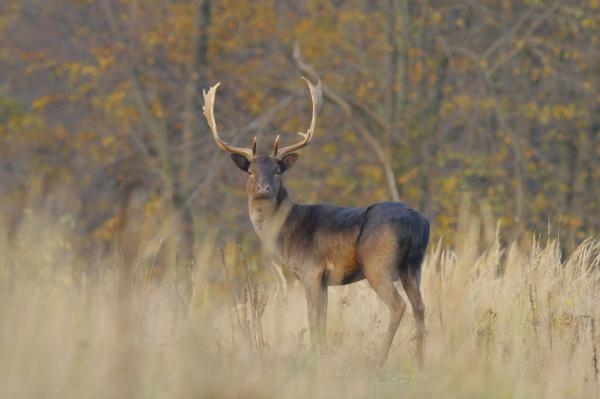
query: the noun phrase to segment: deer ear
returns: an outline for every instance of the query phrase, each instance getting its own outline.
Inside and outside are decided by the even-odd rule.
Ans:
[[[280,163],[281,168],[282,172],[283,172],[289,169],[295,163],[298,158],[299,155],[296,153],[291,153],[286,155],[279,161]]]
[[[246,172],[248,171],[250,163],[248,159],[242,155],[234,153],[230,155],[235,164],[242,170]]]

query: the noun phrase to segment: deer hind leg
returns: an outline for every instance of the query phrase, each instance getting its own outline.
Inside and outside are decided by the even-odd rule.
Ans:
[[[424,342],[426,329],[424,319],[425,308],[419,288],[419,276],[414,272],[412,272],[410,266],[407,272],[401,274],[400,276],[403,287],[411,304],[415,320],[417,333],[416,338],[416,356],[419,367],[423,367],[423,360]]]
[[[399,294],[394,285],[392,276],[385,276],[371,277],[367,276],[367,279],[370,285],[376,293],[384,302],[388,307],[390,314],[390,318],[387,330],[382,347],[377,359],[377,363],[379,367],[383,366],[386,360],[392,343],[397,331],[400,322],[404,314],[406,308],[406,304]]]
[[[364,229],[365,233],[361,239],[358,248],[359,260],[363,267],[364,274],[370,286],[383,301],[388,308],[390,316],[388,326],[381,349],[377,358],[377,363],[379,367],[383,366],[387,358],[392,343],[407,306],[394,285],[398,271],[398,261],[399,245],[395,229],[389,226],[379,226],[377,231],[368,232],[368,226]]]

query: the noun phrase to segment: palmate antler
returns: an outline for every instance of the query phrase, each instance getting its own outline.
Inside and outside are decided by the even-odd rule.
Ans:
[[[215,140],[218,146],[225,151],[242,155],[249,159],[256,157],[256,136],[253,140],[252,148],[235,147],[226,142],[219,137],[214,116],[214,104],[216,91],[220,84],[220,82],[210,88],[207,93],[205,89],[203,91],[204,101],[203,112]]]
[[[317,115],[322,104],[322,87],[319,79],[314,86],[307,78],[302,77],[306,82],[310,92],[312,103],[312,119],[308,130],[304,133],[298,132],[303,138],[303,140],[295,144],[279,149],[278,148],[280,135],[277,135],[273,145],[273,149],[272,156],[278,159],[309,144],[314,134],[316,123]],[[252,148],[235,147],[227,143],[219,137],[214,116],[214,104],[216,91],[220,84],[218,82],[207,91],[203,91],[205,105],[203,107],[205,117],[215,140],[218,146],[225,151],[242,155],[249,159],[256,157],[256,137],[254,137]]]
[[[295,144],[279,149],[278,150],[279,138],[278,134],[274,143],[272,156],[278,159],[280,159],[287,154],[295,151],[308,145],[312,139],[315,130],[317,115],[322,104],[322,86],[320,80],[317,80],[317,84],[313,85],[306,77],[302,77],[306,82],[310,92],[312,103],[312,118],[309,129],[305,133],[301,132],[297,133],[304,138],[303,140]]]

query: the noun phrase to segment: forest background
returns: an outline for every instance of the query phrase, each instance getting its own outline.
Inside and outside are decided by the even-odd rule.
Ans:
[[[130,0],[4,0],[0,8],[0,189],[7,236],[14,235],[24,218],[32,218],[40,207],[74,232],[68,246],[75,252],[100,259],[114,252],[135,260],[143,247],[169,243],[169,259],[193,260],[199,244],[227,239],[247,247],[258,248],[246,211],[244,176],[215,145],[202,114],[202,90],[221,81],[215,110],[222,137],[246,147],[257,134],[261,151],[268,151],[277,132],[285,145],[298,139],[294,132],[306,129],[310,114],[309,94],[299,76],[315,71],[325,86],[325,103],[318,121],[316,137],[285,181],[294,199],[302,203],[325,202],[354,207],[397,198],[422,212],[432,223],[433,240],[452,241],[461,212],[474,213],[510,242],[551,231],[567,252],[600,228],[600,1],[491,0],[481,1],[334,0],[330,1]]]

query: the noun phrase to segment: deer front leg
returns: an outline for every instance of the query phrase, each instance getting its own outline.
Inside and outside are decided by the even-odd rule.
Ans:
[[[328,297],[327,288],[323,281],[322,275],[320,272],[317,276],[313,276],[309,278],[303,279],[303,283],[307,301],[308,319],[311,341],[312,350],[321,354],[326,348],[326,329],[327,307],[327,301]]]

